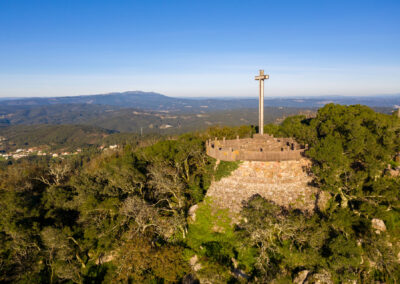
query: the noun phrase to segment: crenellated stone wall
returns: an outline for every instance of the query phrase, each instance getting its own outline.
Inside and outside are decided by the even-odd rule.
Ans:
[[[239,150],[229,147],[220,148],[207,146],[207,155],[208,155],[218,160],[229,161],[281,161],[298,160],[302,158],[305,150],[277,151],[253,151]]]
[[[234,140],[208,140],[206,143],[206,151],[208,155],[218,160],[231,161],[280,161],[299,160],[304,156],[305,147],[303,147],[290,138],[277,138],[267,135],[256,135],[252,138],[240,139],[238,138]]]

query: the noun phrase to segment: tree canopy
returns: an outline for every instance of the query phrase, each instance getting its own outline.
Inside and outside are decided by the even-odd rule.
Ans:
[[[303,277],[310,283],[316,282],[335,283],[356,281],[364,283],[382,282],[397,283],[400,279],[400,181],[396,157],[400,150],[400,120],[395,116],[380,114],[362,105],[348,106],[329,104],[319,110],[316,117],[295,116],[289,117],[279,125],[265,125],[265,131],[276,136],[293,137],[308,147],[306,154],[312,162],[313,184],[330,197],[328,205],[310,214],[277,205],[256,195],[245,203],[238,224],[232,221],[227,211],[217,208],[205,194],[212,181],[228,175],[239,163],[222,162],[218,164],[205,154],[204,142],[211,137],[251,137],[256,130],[251,126],[233,127],[213,127],[206,131],[127,145],[115,152],[88,152],[62,159],[41,158],[22,159],[15,163],[3,164],[0,170],[0,283],[177,283],[192,279],[215,283],[287,283]]]

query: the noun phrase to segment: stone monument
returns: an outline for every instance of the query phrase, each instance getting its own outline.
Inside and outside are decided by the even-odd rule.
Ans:
[[[241,139],[237,138],[232,140],[225,140],[211,139],[206,142],[206,150],[208,155],[218,160],[231,161],[235,161],[239,160],[244,161],[277,161],[300,160],[302,157],[305,150],[305,147],[299,144],[291,138],[276,138],[268,134],[264,135],[263,129],[264,123],[264,80],[269,79],[269,75],[264,75],[264,70],[260,70],[260,74],[254,78],[260,81],[259,92],[259,133],[253,135],[253,138],[245,138]]]
[[[259,80],[259,134],[262,135],[264,134],[264,128],[263,130],[264,124],[264,81],[265,79],[269,79],[269,75],[264,75],[264,70],[260,70],[259,73],[259,75],[255,77],[255,80]]]

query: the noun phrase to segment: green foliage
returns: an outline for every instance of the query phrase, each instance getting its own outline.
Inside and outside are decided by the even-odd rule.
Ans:
[[[400,178],[392,174],[397,165],[393,158],[400,150],[400,120],[394,116],[379,114],[364,106],[343,106],[330,104],[319,110],[316,118],[308,119],[303,116],[288,117],[281,125],[265,125],[265,131],[276,136],[293,136],[300,142],[308,145],[307,155],[313,162],[314,184],[331,196],[326,210],[307,213],[280,207],[258,196],[252,197],[245,205],[240,216],[233,216],[240,222],[235,225],[229,212],[217,208],[205,194],[212,181],[227,176],[240,165],[235,162],[217,162],[205,154],[204,140],[214,137],[251,137],[255,130],[252,126],[232,127],[214,127],[205,132],[164,139],[144,138],[121,135],[110,139],[124,140],[124,148],[112,153],[101,153],[94,149],[66,159],[32,158],[1,162],[0,172],[0,283],[108,283],[112,282],[161,283],[180,282],[188,274],[212,283],[242,282],[289,283],[303,270],[308,270],[307,281],[343,283],[354,281],[362,283],[395,282],[400,279],[398,256],[400,252]],[[77,127],[78,133],[69,140],[58,131],[48,136],[64,146],[84,133]],[[191,220],[188,209],[197,204],[195,221]],[[195,254],[199,267],[191,267]]]
[[[240,165],[240,161],[231,162],[227,161],[220,161],[219,165],[217,167],[216,171],[214,175],[216,181],[218,181],[224,177],[228,176],[230,175],[232,171],[236,170],[239,166]]]
[[[176,282],[189,272],[189,266],[183,257],[183,248],[178,246],[173,246],[166,244],[159,247],[152,246],[147,238],[134,238],[134,239],[126,241],[121,248],[121,254],[117,256],[116,262],[119,268],[116,276],[116,280],[124,282],[132,282],[136,283],[141,282]]]
[[[282,134],[280,130],[281,128],[281,126],[277,124],[267,124],[265,125],[264,126],[264,133],[278,137]]]
[[[268,124],[264,126],[264,132],[275,136],[276,137],[295,137],[298,142],[305,144],[315,142],[315,129],[309,125],[312,120],[307,118],[303,115],[294,115],[296,116],[291,116],[285,119],[280,125],[272,124]]]
[[[231,277],[229,273],[229,268],[233,266],[232,260],[237,258],[239,266],[247,271],[251,271],[254,264],[254,250],[241,241],[235,231],[233,222],[227,209],[220,209],[213,205],[212,199],[206,198],[197,209],[195,213],[195,221],[190,223],[186,242],[190,249],[189,256],[198,255],[202,268],[199,274],[209,279],[217,270],[222,279],[213,279],[214,282],[221,282],[228,281]]]
[[[233,257],[232,246],[235,237],[231,218],[229,217],[227,209],[219,209],[212,205],[212,201],[210,199],[206,199],[198,208],[196,211],[196,221],[192,224],[189,227],[187,244],[196,252],[210,257],[220,258],[220,260],[225,260],[229,262],[231,257]],[[213,253],[219,251],[219,255]]]
[[[253,126],[248,126],[242,125],[244,126],[234,127],[226,127],[216,126],[208,128],[205,134],[208,138],[215,138],[221,139],[225,137],[227,139],[234,139],[238,136],[241,138],[245,138],[252,137],[252,135],[256,133],[256,128]]]
[[[248,221],[240,225],[239,233],[248,241],[258,249],[257,267],[258,276],[266,281],[270,281],[279,276],[285,276],[290,277],[294,270],[305,269],[315,272],[327,270],[334,277],[345,280],[347,276],[356,277],[356,273],[344,276],[343,272],[355,271],[357,266],[361,265],[360,249],[357,245],[355,236],[351,226],[356,216],[349,214],[342,216],[334,220],[321,219],[320,216],[308,216],[298,211],[287,211],[259,197],[255,197],[248,202],[242,213]]]
[[[293,278],[297,272],[305,269],[309,271],[308,280],[313,281],[328,279],[339,282],[357,281],[362,282],[386,281],[400,278],[400,270],[395,256],[400,252],[399,241],[399,220],[400,216],[399,197],[399,179],[388,175],[387,167],[396,167],[393,159],[400,148],[400,121],[397,117],[377,113],[365,106],[344,106],[329,104],[319,110],[315,118],[310,119],[300,116],[289,117],[279,126],[267,125],[264,131],[279,136],[294,136],[300,143],[308,144],[309,148],[306,154],[313,162],[314,183],[332,196],[329,209],[309,217],[298,211],[286,211],[258,197],[250,201],[242,213],[248,221],[240,225],[239,233],[258,250],[256,273],[264,281],[271,281],[286,277]],[[372,227],[373,218],[383,221],[387,229],[385,233]]]
[[[161,140],[146,147],[129,145],[114,153],[87,152],[62,160],[44,159],[21,159],[0,169],[0,209],[3,217],[0,222],[0,257],[1,282],[24,281],[29,278],[34,282],[81,282],[139,281],[176,282],[189,272],[188,263],[182,258],[188,231],[186,219],[189,207],[202,200],[208,187],[217,174],[214,160],[205,155],[203,138],[198,135],[186,134],[171,140]],[[223,164],[218,171],[218,176],[225,175],[234,168]],[[139,254],[135,253],[139,247],[144,250]],[[139,264],[132,268],[132,261]]]
[[[361,106],[339,106],[330,104],[319,110],[317,117],[311,122],[310,127],[315,128],[317,137],[316,142],[310,143],[311,147],[307,154],[316,162],[313,171],[318,177],[319,182],[322,187],[330,190],[341,191],[346,195],[351,195],[356,194],[361,190],[364,183],[369,180],[376,180],[377,177],[381,176],[383,171],[399,149],[400,142],[398,133],[399,129],[399,122],[397,118],[392,116],[376,113],[367,107]],[[309,141],[314,140],[316,138],[310,138]]]

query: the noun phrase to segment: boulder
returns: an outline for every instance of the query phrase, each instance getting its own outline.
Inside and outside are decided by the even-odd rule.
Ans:
[[[202,265],[197,261],[199,260],[197,255],[195,255],[191,258],[190,258],[189,262],[191,267],[192,267],[193,271],[197,272],[198,271],[202,268]]]
[[[188,211],[188,215],[190,219],[190,221],[195,222],[196,220],[196,210],[198,209],[198,205],[197,204],[192,206],[191,206]]]
[[[386,231],[386,227],[384,221],[380,219],[375,218],[371,220],[372,228],[376,230],[381,232],[385,232]]]
[[[303,270],[299,272],[295,278],[294,277],[293,283],[298,284],[303,284],[305,281],[309,273],[309,270]]]

